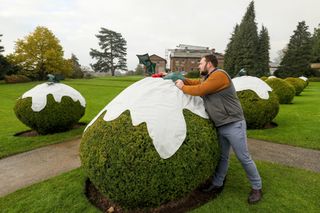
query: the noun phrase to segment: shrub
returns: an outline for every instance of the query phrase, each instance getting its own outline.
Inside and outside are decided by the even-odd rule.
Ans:
[[[295,94],[295,88],[290,84],[282,79],[278,78],[270,78],[266,80],[266,82],[273,90],[278,97],[280,105],[281,104],[288,104],[292,102]]]
[[[240,100],[244,112],[245,120],[246,118],[247,127],[251,129],[258,129],[262,128],[267,124],[268,124],[275,118],[279,111],[279,101],[277,95],[273,92],[269,92],[269,99],[261,99],[254,91],[250,90],[245,90],[243,91],[238,91],[237,94]]]
[[[73,71],[71,75],[71,78],[76,79],[80,79],[84,77],[84,74],[81,69],[77,69],[73,70]]]
[[[32,80],[26,76],[22,75],[6,75],[4,78],[5,82],[8,83],[20,83],[29,82]]]
[[[296,79],[300,82],[302,82],[300,83],[304,85],[304,89],[305,88],[307,87],[309,83],[308,79],[306,80],[299,78]]]
[[[268,79],[268,77],[264,76],[260,77],[260,79],[264,81]]]
[[[302,80],[302,79],[290,77],[288,78],[286,78],[285,81],[289,83],[293,86],[294,86],[295,90],[295,95],[297,95],[297,96],[301,94],[301,93],[305,87],[305,81]]]
[[[320,82],[320,77],[310,77],[308,80],[308,81],[313,82]]]
[[[163,203],[183,196],[194,189],[211,176],[219,158],[219,149],[215,132],[212,123],[208,120],[200,117],[187,110],[183,110],[187,126],[187,134],[184,142],[176,153],[171,157],[167,159],[161,159],[159,155],[156,151],[147,130],[147,127],[145,123],[133,127],[129,111],[124,112],[115,120],[108,122],[103,120],[104,112],[84,133],[80,147],[80,155],[83,168],[85,172],[92,182],[98,189],[102,193],[111,200],[126,208],[133,209],[139,207],[141,208],[154,206],[158,206]]]
[[[199,78],[200,76],[200,75],[199,71],[191,71],[187,72],[187,74],[185,76],[185,77],[190,78]]]
[[[31,107],[32,105],[32,97],[18,99],[14,108],[14,112],[19,120],[26,125],[35,130],[40,134],[48,134],[52,133],[65,131],[71,129],[80,119],[84,115],[85,109],[80,103],[80,101],[74,102],[71,97],[63,96],[60,103],[56,102],[50,93],[47,97],[47,103],[44,109],[38,112],[34,112]]]
[[[305,89],[309,84],[309,79],[307,78],[299,77],[300,80],[303,80],[304,86]]]

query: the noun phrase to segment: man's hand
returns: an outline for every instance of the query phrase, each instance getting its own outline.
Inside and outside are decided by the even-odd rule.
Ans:
[[[163,71],[159,72],[159,75],[160,73],[162,77],[167,75],[167,73],[165,72],[161,72]]]
[[[183,85],[184,87],[184,82],[182,80],[178,79],[179,80],[175,81],[175,85],[180,89],[182,89]]]

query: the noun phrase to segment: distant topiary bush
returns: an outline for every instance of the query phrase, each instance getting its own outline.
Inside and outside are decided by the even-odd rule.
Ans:
[[[269,78],[268,77],[264,76],[263,76],[259,78],[262,80],[265,81]]]
[[[199,78],[200,76],[200,75],[199,71],[191,71],[187,72],[187,74],[185,76],[185,77],[190,78]]]
[[[277,95],[273,92],[269,92],[269,99],[263,99],[258,96],[254,91],[250,90],[245,90],[243,91],[238,91],[237,94],[240,100],[244,112],[245,120],[246,118],[247,127],[250,129],[260,129],[264,127],[268,124],[275,118],[279,111],[279,101]]]
[[[35,130],[40,134],[48,134],[52,133],[65,131],[70,129],[78,122],[85,112],[85,108],[81,105],[79,101],[75,102],[71,98],[67,96],[63,96],[60,103],[56,102],[50,93],[47,97],[47,103],[44,109],[38,112],[34,112],[31,107],[32,105],[32,97],[18,99],[14,108],[14,112],[19,120],[26,125]]]
[[[310,77],[308,80],[308,81],[313,82],[320,82],[320,77]]]
[[[32,80],[26,76],[22,75],[6,75],[4,78],[5,82],[8,83],[22,83],[29,82]]]
[[[278,96],[279,102],[281,104],[289,104],[292,102],[295,95],[295,88],[290,84],[282,79],[278,78],[270,78],[266,80],[266,83],[272,88],[274,93]]]
[[[293,86],[294,86],[295,90],[295,95],[298,95],[296,96],[300,95],[303,90],[306,86],[305,81],[302,80],[302,79],[290,77],[288,78],[286,78],[285,81],[289,83]]]
[[[157,206],[185,195],[193,190],[211,176],[217,164],[219,157],[219,148],[216,135],[212,123],[207,119],[202,118],[187,110],[183,111],[187,126],[187,134],[184,142],[176,153],[171,157],[167,159],[162,159],[157,152],[150,137],[145,123],[135,126],[132,125],[131,117],[129,111],[125,111],[117,119],[107,122],[103,120],[104,112],[84,133],[80,147],[80,155],[83,168],[89,178],[99,191],[112,201],[128,209],[140,208]]]

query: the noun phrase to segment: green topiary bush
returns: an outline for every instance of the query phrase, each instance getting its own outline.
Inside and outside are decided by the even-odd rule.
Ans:
[[[97,189],[112,201],[117,203],[123,207],[129,209],[159,206],[159,205],[183,196],[194,189],[211,176],[217,164],[220,153],[215,131],[212,123],[208,120],[200,117],[187,110],[183,110],[187,126],[187,134],[184,142],[176,153],[171,157],[167,159],[162,159],[157,152],[149,135],[145,123],[133,127],[129,111],[124,112],[115,120],[109,122],[103,121],[104,112],[84,133],[80,147],[80,155],[83,169]]]
[[[193,71],[186,72],[188,73],[184,76],[186,77],[189,78],[200,78],[200,72],[197,70]]]
[[[305,87],[306,85],[305,86],[305,81],[302,80],[302,79],[290,77],[288,78],[286,78],[285,81],[289,83],[293,86],[294,86],[295,90],[295,95],[297,95],[297,96],[301,94],[301,93]]]
[[[302,79],[299,80],[303,80],[302,81],[304,85],[304,89],[305,88],[308,86],[309,82],[308,80],[306,81]]]
[[[268,77],[264,76],[263,76],[259,78],[262,80],[265,81],[269,78]]]
[[[32,105],[32,97],[18,99],[14,108],[14,112],[19,120],[26,125],[35,130],[40,134],[47,134],[59,132],[66,131],[72,128],[74,124],[76,124],[85,113],[85,108],[81,105],[79,101],[74,102],[71,97],[63,96],[60,103],[56,102],[50,93],[47,97],[47,103],[44,109],[38,112],[34,112],[31,107]]]
[[[26,76],[22,75],[5,75],[4,77],[4,81],[7,83],[20,83],[31,82],[31,79]]]
[[[320,77],[310,77],[308,80],[308,81],[313,82],[320,82]]]
[[[275,118],[279,111],[279,101],[277,95],[273,92],[269,92],[269,99],[261,99],[256,93],[251,90],[245,90],[243,91],[238,91],[237,94],[240,100],[244,112],[245,120],[246,118],[247,127],[250,129],[259,129],[263,128],[266,124],[268,124]]]
[[[265,81],[265,82],[272,88],[274,93],[278,96],[279,102],[281,104],[288,104],[292,103],[293,99],[295,95],[295,88],[290,84],[282,79],[278,78],[270,78]]]

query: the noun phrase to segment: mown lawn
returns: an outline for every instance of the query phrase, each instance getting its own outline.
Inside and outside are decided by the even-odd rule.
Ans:
[[[281,104],[279,113],[274,121],[278,124],[278,127],[270,129],[258,130],[248,130],[248,137],[270,141],[274,142],[279,143],[308,148],[320,150],[320,89],[320,82],[310,82],[308,87],[304,89],[300,96],[295,96],[292,104]]]
[[[253,205],[247,204],[247,197],[250,187],[244,172],[239,162],[233,157],[232,157],[228,174],[228,179],[224,190],[222,194],[214,200],[192,211],[193,213],[230,212],[307,212],[319,212],[320,208],[319,196],[320,192],[320,174],[270,163],[256,161],[259,170],[263,181],[263,189],[264,195],[263,199],[260,203]],[[85,177],[81,169],[77,169],[43,182],[31,186],[13,193],[4,197],[0,198],[1,212],[98,212],[98,210],[89,203],[84,194],[84,183]]]
[[[32,83],[8,84],[0,83],[0,116],[1,120],[0,127],[0,158],[21,152],[27,151],[32,149],[50,144],[62,142],[73,138],[80,137],[83,131],[84,127],[66,132],[42,136],[32,137],[15,137],[14,134],[30,129],[20,122],[16,117],[13,110],[16,100],[20,96],[25,92],[41,82],[30,82]],[[142,77],[106,77],[104,78],[74,80],[66,80],[62,82],[71,86],[79,91],[85,98],[87,102],[85,116],[79,121],[88,123],[103,107],[119,93],[128,86],[141,78]]]

